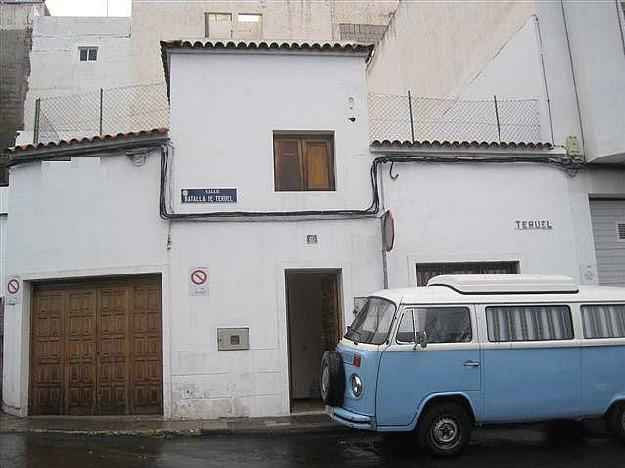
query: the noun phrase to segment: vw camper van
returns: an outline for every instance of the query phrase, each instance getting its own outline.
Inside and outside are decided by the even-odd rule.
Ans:
[[[538,275],[441,275],[431,279],[425,287],[383,290],[370,296],[335,350],[324,354],[321,367],[321,392],[333,420],[348,427],[376,431],[413,432],[417,442],[435,456],[455,456],[469,443],[472,427],[487,424],[594,418],[605,418],[611,433],[625,443],[625,287],[579,286],[569,277]]]

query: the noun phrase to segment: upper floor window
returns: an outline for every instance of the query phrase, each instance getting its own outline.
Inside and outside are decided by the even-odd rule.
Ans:
[[[274,175],[276,191],[335,191],[334,168],[334,140],[331,134],[320,135],[316,134],[303,135],[287,134],[274,134]]]
[[[486,307],[486,316],[489,342],[498,342],[539,341],[564,340],[573,339],[573,328],[570,310],[568,306],[560,305],[533,305],[531,306],[498,306]]]
[[[236,37],[243,39],[258,39],[262,38],[262,14],[246,13],[239,13],[237,16],[237,20]]]
[[[232,17],[230,13],[205,13],[205,36],[212,38],[232,38]]]
[[[96,47],[79,47],[79,58],[81,62],[92,61],[97,61],[98,48]]]
[[[382,37],[388,26],[383,25],[361,24],[353,24],[341,23],[339,26],[340,39],[344,41],[352,41],[368,43],[377,43]]]
[[[221,39],[231,38],[242,39],[262,39],[262,15],[254,13],[238,13],[233,17],[233,13],[222,13],[210,12],[205,14],[205,36],[210,38]]]

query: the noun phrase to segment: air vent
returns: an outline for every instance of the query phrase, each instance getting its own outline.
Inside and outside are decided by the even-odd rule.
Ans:
[[[625,222],[621,222],[617,223],[617,234],[618,240],[625,241]]]

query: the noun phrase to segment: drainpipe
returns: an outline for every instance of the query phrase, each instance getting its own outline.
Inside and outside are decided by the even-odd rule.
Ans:
[[[567,47],[570,62],[572,79],[575,95],[579,121],[580,127],[580,133],[582,148],[585,154],[585,142],[583,128],[583,124],[580,105],[578,92],[576,83],[576,79],[571,49],[565,11],[564,4],[564,0],[560,0],[560,5],[561,9]]]
[[[622,12],[619,12],[620,8],[618,0],[615,0],[616,15],[619,26],[619,27],[621,34],[621,42],[623,46],[623,51],[625,55],[625,29],[624,31],[623,26],[625,23],[625,6],[622,10]],[[623,19],[622,21],[620,15],[622,14],[623,15]]]
[[[538,36],[540,57],[541,63],[541,68],[545,93],[550,130],[551,142],[555,147],[552,114],[548,82],[547,80],[545,63],[544,56],[544,48],[542,39],[542,35],[538,16],[535,13],[533,16],[535,21],[536,31]]]
[[[380,217],[381,250],[382,256],[383,287],[383,289],[387,289],[389,287],[388,274],[387,256],[387,252],[384,245],[384,217]],[[381,212],[384,213],[385,211],[384,184],[384,178],[383,171],[380,171],[379,177],[380,183],[379,190],[380,188],[380,196]]]

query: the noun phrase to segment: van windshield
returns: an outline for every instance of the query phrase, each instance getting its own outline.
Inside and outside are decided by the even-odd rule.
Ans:
[[[346,338],[359,343],[374,344],[378,345],[384,343],[387,339],[396,309],[395,305],[391,302],[387,300],[375,297],[370,297],[355,318],[352,324],[345,335]]]

